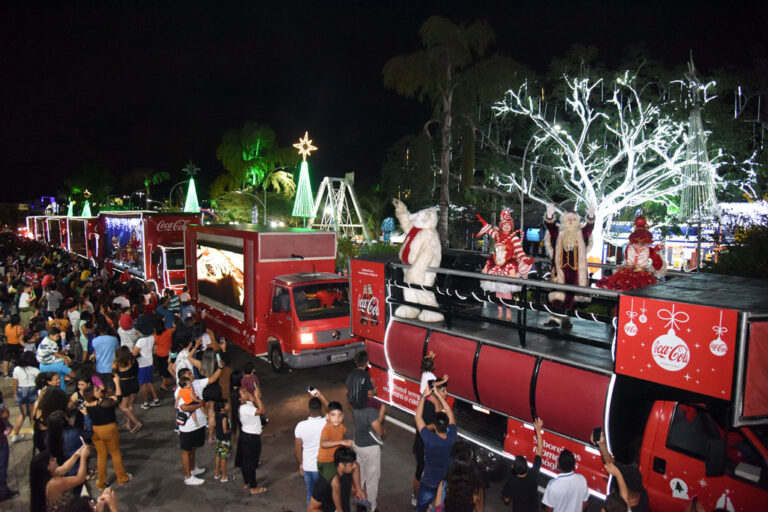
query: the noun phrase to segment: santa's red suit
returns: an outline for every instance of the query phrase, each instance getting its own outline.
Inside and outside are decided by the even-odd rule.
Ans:
[[[635,227],[629,238],[629,243],[625,250],[625,263],[621,266],[610,276],[602,279],[596,283],[597,287],[618,290],[630,290],[658,283],[656,278],[666,273],[666,263],[660,253],[663,249],[658,245],[654,246],[651,232],[647,228],[646,218],[640,216],[635,219]]]
[[[508,208],[501,211],[499,226],[495,227],[489,224],[479,215],[477,216],[483,226],[476,236],[488,235],[494,240],[495,246],[494,253],[490,254],[482,272],[491,275],[511,277],[526,277],[533,264],[533,258],[526,256],[522,248],[522,244],[519,235],[519,230],[513,232],[514,224]],[[481,288],[488,292],[505,293],[513,293],[521,290],[521,286],[493,281],[481,281]]]

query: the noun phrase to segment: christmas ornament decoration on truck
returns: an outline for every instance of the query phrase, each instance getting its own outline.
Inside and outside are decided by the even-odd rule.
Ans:
[[[427,353],[436,352],[435,371],[450,376],[448,384],[460,435],[477,445],[478,460],[489,473],[508,467],[514,455],[525,454],[530,461],[537,445],[532,422],[537,416],[544,420],[544,448],[542,472],[551,477],[557,474],[557,455],[566,448],[575,453],[577,472],[585,476],[593,496],[603,499],[610,488],[599,450],[591,441],[595,426],[603,430],[610,449],[620,462],[638,464],[652,511],[683,510],[695,495],[707,511],[719,507],[734,511],[763,511],[768,500],[768,371],[768,282],[708,274],[691,275],[626,292],[574,286],[570,291],[592,295],[598,301],[615,307],[615,318],[570,313],[573,328],[544,327],[549,311],[527,299],[564,287],[544,281],[480,274],[484,257],[467,271],[458,270],[467,260],[466,253],[444,254],[435,285],[424,289],[436,292],[445,323],[431,323],[396,317],[391,311],[404,303],[402,289],[410,286],[402,277],[403,264],[386,258],[354,259],[350,262],[351,293],[367,297],[359,304],[367,306],[373,298],[382,306],[376,326],[367,321],[367,308],[352,311],[352,332],[364,338],[379,399],[410,415],[419,400],[420,362]],[[498,299],[482,292],[478,282],[490,279],[521,285],[524,300],[505,301],[517,310],[516,320],[498,319]]]

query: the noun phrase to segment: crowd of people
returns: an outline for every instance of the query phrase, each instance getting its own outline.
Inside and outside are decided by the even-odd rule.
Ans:
[[[0,502],[15,498],[19,491],[7,488],[8,444],[26,440],[21,431],[26,420],[31,425],[30,504],[32,511],[118,510],[118,500],[111,484],[122,486],[133,479],[123,465],[120,437],[137,433],[144,427],[137,404],[143,411],[160,405],[158,387],[173,395],[184,485],[203,485],[205,469],[196,464],[196,450],[208,443],[215,448],[214,480],[227,484],[240,476],[246,494],[259,495],[268,491],[256,477],[261,455],[261,430],[268,420],[256,369],[251,361],[238,370],[231,367],[225,339],[217,340],[191,306],[188,292],[157,294],[152,285],[61,251],[16,239],[3,247],[0,262],[0,317],[4,339],[1,372],[12,379],[19,415],[14,424],[0,430]],[[376,390],[369,374],[367,353],[360,352],[347,379],[346,403],[328,401],[319,389],[309,387],[308,416],[295,427],[295,454],[306,488],[306,504],[309,511],[350,511],[353,503],[366,510],[379,511],[378,495],[387,406],[375,399]],[[448,376],[436,377],[434,353],[428,354],[421,362],[422,373],[413,447],[416,467],[411,504],[418,511],[484,511],[486,483],[475,465],[472,445],[458,438],[457,424],[447,395]],[[515,460],[501,496],[504,502],[513,504],[514,510],[581,510],[589,496],[585,479],[574,471],[573,454],[565,450],[560,455],[560,475],[551,481],[540,502],[537,488],[542,446],[542,420],[534,421],[539,450],[531,463],[522,455]],[[605,511],[647,510],[647,501],[638,472],[614,462],[601,439],[594,439],[619,486],[606,502]],[[93,479],[101,495],[93,502],[80,496],[88,479]],[[355,431],[348,434],[343,422],[345,410],[352,413]],[[0,396],[0,422],[7,424],[10,411]],[[228,463],[233,454],[241,474],[236,477]],[[107,473],[110,458],[115,480]]]

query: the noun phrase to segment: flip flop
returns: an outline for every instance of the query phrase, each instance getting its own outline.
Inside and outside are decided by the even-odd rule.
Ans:
[[[250,495],[253,496],[259,495],[263,494],[267,492],[267,488],[265,487],[258,487],[250,490]]]
[[[132,433],[136,433],[140,431],[143,427],[143,424],[140,423],[132,429],[131,430],[130,432]]]

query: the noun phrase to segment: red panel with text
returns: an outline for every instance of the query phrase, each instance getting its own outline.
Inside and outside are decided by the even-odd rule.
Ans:
[[[383,343],[386,329],[385,306],[385,263],[352,259],[350,263],[350,295],[352,303],[351,313],[352,331],[355,335]]]
[[[615,370],[618,373],[727,400],[731,397],[738,317],[738,313],[732,310],[621,295],[620,301]]]
[[[590,488],[604,494],[607,486],[607,478],[601,457],[597,448],[568,439],[547,430],[543,434],[542,468],[552,473],[558,473],[557,466],[557,460],[563,449],[567,449],[574,453],[576,464],[575,472],[583,475],[586,479]],[[536,435],[532,425],[509,417],[504,447],[504,451],[513,456],[520,455],[525,455],[530,464],[536,452]],[[545,419],[544,427],[546,430],[547,424]]]

